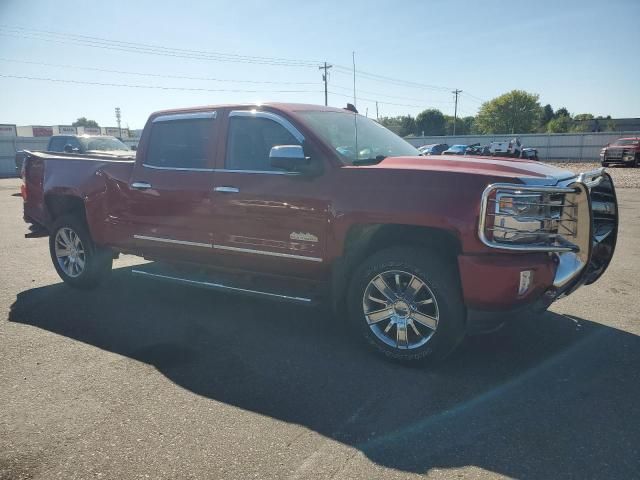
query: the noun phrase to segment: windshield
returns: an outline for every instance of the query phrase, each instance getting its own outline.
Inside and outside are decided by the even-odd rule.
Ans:
[[[612,145],[621,146],[638,145],[640,144],[640,140],[636,139],[619,139]]]
[[[458,151],[466,149],[468,147],[465,145],[455,145],[451,147],[450,150],[456,150]]]
[[[82,144],[85,151],[117,151],[130,150],[128,146],[116,138],[112,137],[108,137],[80,137],[79,140]]]
[[[300,113],[311,125],[316,133],[336,150],[344,164],[351,164],[355,161],[374,160],[378,157],[397,156],[416,156],[420,154],[418,150],[400,137],[378,123],[368,118],[348,112],[314,111],[309,111]],[[356,155],[356,118],[357,120],[357,158]]]

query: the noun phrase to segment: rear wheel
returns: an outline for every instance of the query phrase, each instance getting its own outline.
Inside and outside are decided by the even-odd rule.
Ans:
[[[96,287],[110,273],[112,266],[112,254],[110,250],[98,247],[93,242],[83,222],[75,216],[63,216],[56,221],[49,238],[50,253],[55,268],[58,274],[65,283],[77,288],[87,289]]]
[[[456,271],[437,255],[414,247],[394,247],[378,252],[365,261],[354,274],[349,291],[349,317],[354,327],[376,351],[397,360],[406,361],[443,358],[454,350],[465,335],[465,310]]]

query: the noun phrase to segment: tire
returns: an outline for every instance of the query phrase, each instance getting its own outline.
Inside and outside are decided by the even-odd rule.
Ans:
[[[81,289],[91,289],[99,285],[111,272],[113,256],[111,250],[97,247],[94,243],[84,222],[76,216],[66,215],[56,220],[49,236],[49,244],[51,259],[58,274],[63,281],[73,287]],[[64,255],[67,251],[70,255]]]
[[[463,301],[455,263],[445,261],[442,255],[428,250],[409,246],[388,248],[375,253],[361,264],[354,273],[350,283],[347,300],[349,320],[353,328],[376,351],[392,359],[404,362],[415,361],[430,361],[443,359],[455,349],[464,337],[466,311]],[[400,298],[382,294],[375,284],[381,285],[379,278],[385,280],[385,285],[400,293]],[[415,284],[416,294],[411,302],[410,284]],[[385,319],[378,318],[391,315]]]

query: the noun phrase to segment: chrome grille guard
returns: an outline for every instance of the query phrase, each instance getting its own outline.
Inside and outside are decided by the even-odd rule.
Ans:
[[[555,186],[541,186],[509,184],[491,184],[483,191],[478,228],[479,239],[486,245],[495,249],[525,252],[547,252],[555,258],[558,264],[554,285],[558,295],[567,295],[581,285],[594,283],[605,271],[610,263],[616,246],[618,226],[618,209],[616,193],[610,175],[600,168],[561,182]],[[544,220],[555,221],[556,231],[549,233],[541,230],[523,231],[524,235],[546,238],[548,244],[507,244],[496,242],[490,237],[496,229],[506,231],[507,227],[492,224],[491,205],[495,204],[494,195],[497,191],[534,192],[562,195],[562,200],[552,204],[561,209],[561,216]]]

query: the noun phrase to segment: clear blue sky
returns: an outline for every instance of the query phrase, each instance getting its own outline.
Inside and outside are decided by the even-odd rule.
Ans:
[[[68,124],[81,115],[94,119],[104,126],[115,125],[114,107],[122,108],[123,125],[141,129],[149,112],[166,108],[228,102],[281,101],[323,103],[323,87],[317,66],[285,66],[222,60],[216,54],[294,59],[306,62],[328,62],[350,68],[354,50],[357,70],[439,88],[426,88],[362,77],[357,78],[358,110],[375,117],[375,99],[379,101],[381,115],[414,114],[431,106],[453,115],[452,88],[463,89],[459,107],[460,115],[475,114],[481,102],[515,88],[539,93],[541,103],[567,107],[571,112],[620,117],[640,117],[640,0],[453,1],[378,2],[374,1],[188,1],[180,2],[111,0],[104,2],[80,1],[0,0],[0,74],[86,82],[230,91],[189,91],[90,85],[0,77],[0,123],[33,124]],[[344,106],[351,96],[352,78],[346,70],[331,70],[329,105]],[[85,46],[67,36],[52,36],[35,30],[104,38],[110,41],[130,42],[137,52]],[[140,43],[190,51],[199,50],[201,59],[139,53]],[[229,80],[223,81],[164,78],[157,74]],[[86,68],[132,72],[145,75],[104,72]],[[83,69],[20,62],[59,64]],[[236,80],[280,83],[251,83]]]

